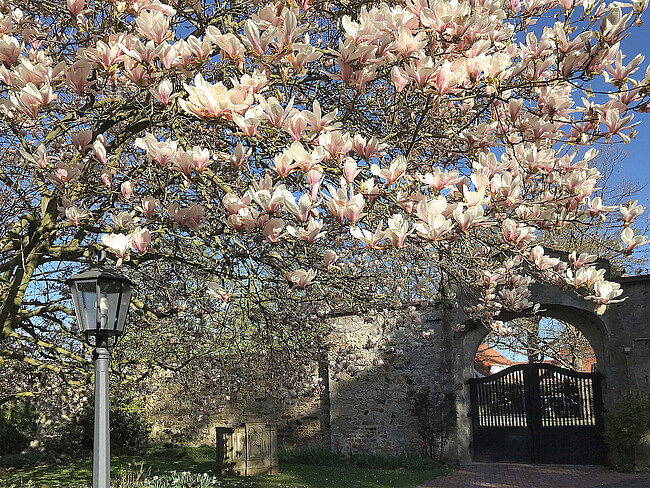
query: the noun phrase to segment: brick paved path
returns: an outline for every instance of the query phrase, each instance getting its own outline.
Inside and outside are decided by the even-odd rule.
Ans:
[[[650,473],[640,474],[617,473],[601,466],[545,465],[540,465],[471,463],[446,476],[427,481],[417,488],[594,488],[598,487],[617,488],[650,488]]]

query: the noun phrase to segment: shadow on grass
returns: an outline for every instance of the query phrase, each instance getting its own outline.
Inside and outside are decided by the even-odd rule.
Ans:
[[[39,466],[31,469],[17,470],[8,470],[4,475],[0,475],[0,488],[8,487],[14,485],[21,486],[31,482],[32,486],[53,487],[67,487],[75,485],[92,485],[92,458],[87,458],[76,462]],[[168,474],[174,471],[180,472],[185,471],[214,474],[214,461],[206,460],[197,460],[182,458],[175,459],[166,457],[132,456],[117,456],[111,458],[111,477],[114,481],[118,476],[123,476],[125,471],[140,472],[146,475],[157,476]]]
[[[425,481],[449,473],[447,469],[431,471],[396,471],[365,469],[354,467],[332,467],[295,464],[280,464],[280,473],[275,475],[252,477],[233,477],[219,476],[219,488],[291,488],[389,488],[393,487],[414,488]],[[77,462],[44,466],[32,469],[10,472],[0,479],[0,488],[28,486],[32,488],[63,488],[90,487],[92,480],[92,459],[85,459]],[[135,477],[139,473],[141,478],[153,476],[169,475],[172,471],[214,474],[215,465],[214,460],[141,456],[119,456],[111,458],[111,470],[113,482],[120,478]]]
[[[444,469],[432,471],[396,471],[369,469],[353,467],[330,467],[293,464],[280,464],[281,474],[275,476],[261,477],[257,480],[258,484],[250,487],[269,488],[275,488],[279,485],[294,488],[386,488],[392,487],[414,488],[425,481],[447,474],[450,470]]]

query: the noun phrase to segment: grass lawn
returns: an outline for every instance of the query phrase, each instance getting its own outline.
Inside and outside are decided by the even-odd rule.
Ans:
[[[351,467],[332,467],[295,464],[281,464],[279,474],[269,476],[251,477],[219,477],[219,488],[407,488],[413,488],[424,481],[446,474],[449,470],[425,471],[398,471],[374,470]],[[0,471],[0,488],[32,487],[37,488],[72,488],[92,485],[92,465],[90,459],[73,463],[42,466],[28,470]],[[168,474],[172,471],[188,471],[196,473],[213,473],[214,460],[142,456],[118,456],[111,459],[112,479],[117,487],[120,483],[115,483],[127,470],[132,478],[140,471],[150,477]]]

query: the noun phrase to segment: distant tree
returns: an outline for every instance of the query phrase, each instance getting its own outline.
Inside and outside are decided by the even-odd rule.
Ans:
[[[549,232],[542,232],[540,239],[546,247],[561,251],[570,252],[574,250],[582,253],[594,255],[609,260],[617,272],[624,270],[629,274],[642,274],[648,270],[650,256],[646,248],[641,248],[633,256],[620,252],[623,247],[620,241],[620,233],[612,222],[607,221],[596,215],[587,216],[583,222],[576,221]],[[629,181],[621,170],[627,155],[624,149],[610,145],[603,148],[593,163],[603,177],[599,181],[598,187],[593,194],[594,198],[600,198],[603,205],[616,208],[624,207],[633,203],[639,203],[643,191],[650,181]],[[645,213],[634,221],[635,231],[644,234],[650,231],[650,216]],[[650,202],[640,201],[647,206]],[[584,231],[587,226],[590,231]]]
[[[560,320],[543,317],[525,317],[527,318],[516,319],[508,323],[510,331],[505,335],[499,335],[495,333],[489,333],[484,342],[491,348],[495,348],[510,359],[523,357],[532,363],[548,361],[554,362],[565,368],[580,372],[583,367],[583,359],[594,359],[594,351],[586,337],[576,328],[570,324]]]

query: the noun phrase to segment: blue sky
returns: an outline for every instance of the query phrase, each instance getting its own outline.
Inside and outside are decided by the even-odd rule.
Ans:
[[[642,121],[636,128],[638,135],[636,140],[632,140],[628,146],[623,146],[628,155],[622,166],[622,175],[626,180],[647,185],[639,196],[640,203],[644,204],[646,208],[650,207],[650,113],[635,115],[634,121]],[[650,11],[646,11],[643,15],[645,21],[641,28],[635,28],[621,44],[622,52],[628,55],[625,61],[631,61],[637,53],[643,54],[645,59],[640,68],[633,76],[637,80],[642,79],[650,60]]]

